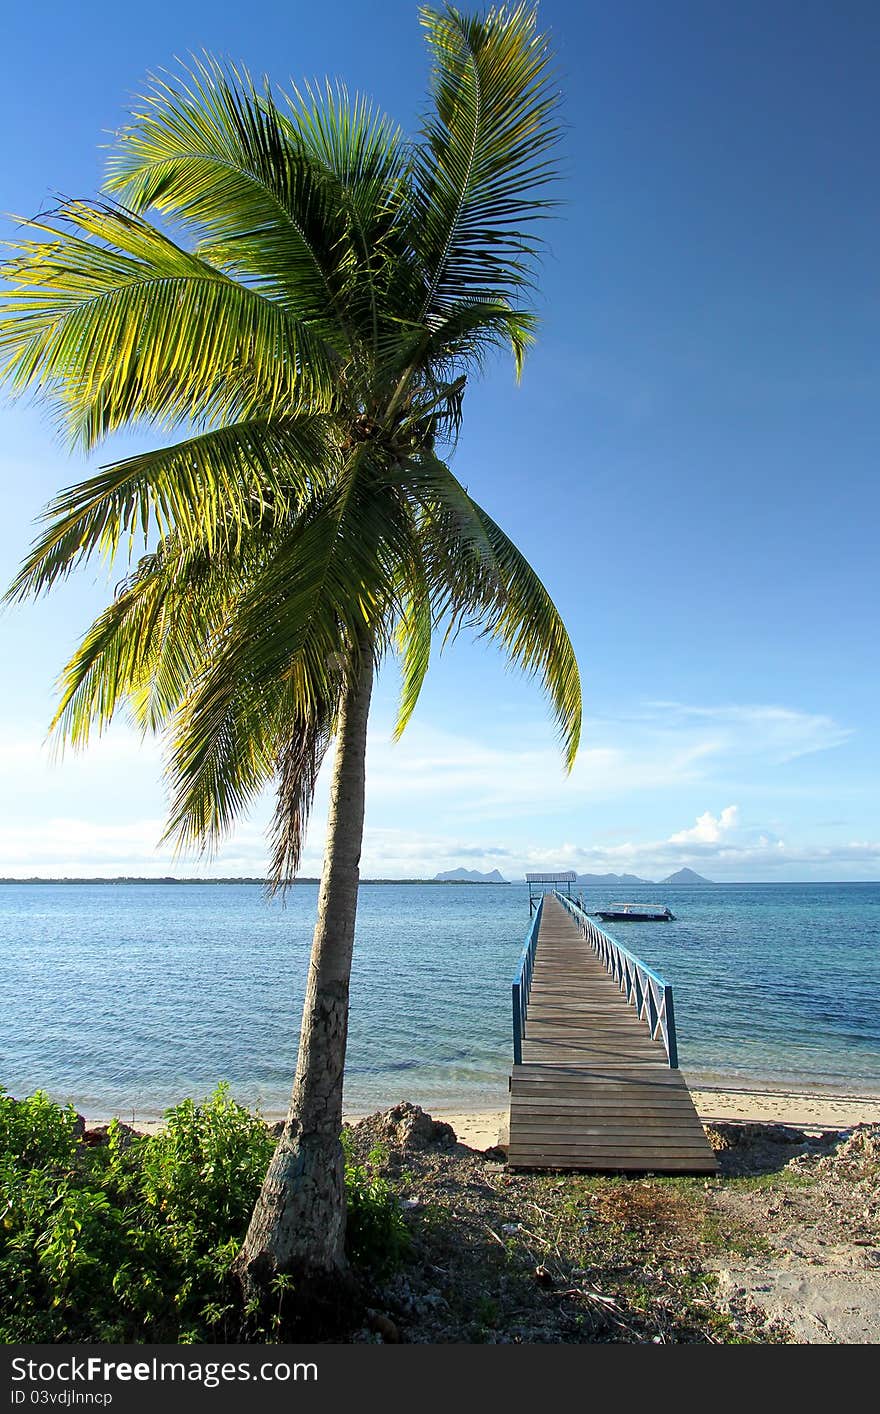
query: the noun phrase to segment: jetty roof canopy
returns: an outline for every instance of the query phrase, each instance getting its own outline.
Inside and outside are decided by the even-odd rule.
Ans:
[[[563,871],[559,872],[526,873],[526,882],[531,883],[567,883],[576,882],[577,876],[575,871]]]

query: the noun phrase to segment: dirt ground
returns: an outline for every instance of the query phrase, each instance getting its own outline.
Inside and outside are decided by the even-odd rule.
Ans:
[[[720,1125],[708,1131],[718,1149],[724,1175],[713,1196],[718,1209],[764,1237],[765,1249],[761,1254],[718,1260],[717,1271],[721,1298],[752,1302],[769,1316],[785,1323],[795,1340],[802,1343],[880,1343],[880,1126],[860,1126],[850,1131],[828,1131],[814,1136],[786,1126]]]
[[[351,1129],[353,1153],[397,1193],[407,1223],[411,1248],[401,1268],[376,1287],[369,1322],[352,1339],[417,1342],[872,1343],[880,1341],[880,1125],[810,1133],[788,1125],[720,1122],[706,1129],[720,1160],[717,1179],[509,1172],[503,1145],[481,1150],[460,1145],[452,1128],[409,1104],[363,1119]]]

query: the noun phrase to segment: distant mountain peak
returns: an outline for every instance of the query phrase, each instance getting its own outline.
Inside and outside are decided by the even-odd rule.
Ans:
[[[631,874],[620,875],[613,873],[605,874],[580,874],[577,878],[577,883],[582,885],[596,887],[617,887],[625,885],[645,885],[653,882]]]
[[[686,867],[677,871],[661,881],[665,885],[703,885],[712,884],[713,882],[700,875],[691,869]]]
[[[507,882],[496,868],[489,873],[485,873],[460,867],[453,870],[437,873],[434,881],[443,882],[497,883],[503,883]]]

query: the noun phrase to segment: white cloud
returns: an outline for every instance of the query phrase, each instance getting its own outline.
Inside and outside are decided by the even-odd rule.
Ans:
[[[733,805],[723,808],[718,817],[713,816],[709,810],[699,816],[693,827],[673,834],[669,837],[671,843],[716,843],[738,824],[738,806]]]
[[[256,874],[265,872],[267,850],[261,831],[245,824],[215,862],[201,859],[196,855],[177,857],[172,844],[159,845],[165,824],[161,818],[139,819],[104,824],[85,817],[52,817],[38,823],[0,823],[0,875],[23,878],[33,874],[72,877],[135,875],[152,877],[173,874]]]
[[[569,838],[513,845],[498,841],[479,841],[466,832],[456,833],[368,827],[365,832],[361,871],[363,877],[432,877],[435,872],[461,865],[487,872],[497,867],[507,879],[521,879],[526,871],[546,867],[571,868],[581,872],[629,872],[656,880],[685,865],[718,879],[803,878],[869,878],[880,874],[880,841],[854,840],[832,846],[813,843],[790,843],[761,831],[747,831],[737,840],[733,827],[716,840],[680,839],[694,832],[681,830],[665,840],[633,839],[611,844],[578,842]],[[10,877],[46,876],[75,877],[134,875],[156,877],[171,874],[193,876],[264,875],[267,865],[267,849],[262,830],[255,824],[243,826],[212,862],[192,857],[175,858],[171,848],[155,848],[163,822],[154,819],[99,826],[87,819],[59,817],[30,827],[0,824],[0,874]],[[321,833],[317,845],[306,849],[300,873],[309,877],[321,873]]]
[[[102,818],[111,818],[135,798],[142,814],[145,795],[150,801],[150,811],[161,810],[163,800],[161,782],[162,759],[160,744],[153,738],[144,739],[129,727],[119,726],[92,740],[86,750],[67,750],[61,756],[55,741],[5,728],[0,722],[0,811],[7,814],[76,814],[87,801],[90,812],[98,804]]]
[[[400,743],[392,743],[380,723],[375,723],[368,756],[368,805],[422,797],[436,807],[453,798],[458,814],[489,814],[501,806],[507,814],[550,814],[579,800],[619,799],[625,795],[748,778],[750,772],[765,783],[773,769],[802,756],[842,745],[852,734],[829,717],[773,706],[689,706],[677,703],[653,703],[635,715],[617,720],[585,717],[583,746],[570,776],[566,777],[546,724],[526,724],[515,737],[499,732],[491,745],[415,720]]]
[[[712,731],[716,753],[757,756],[782,764],[812,753],[835,748],[848,741],[854,733],[827,716],[774,705],[734,704],[707,706],[665,702],[648,703],[648,712],[666,723],[667,729],[708,730]]]
[[[797,757],[841,745],[850,733],[831,719],[781,707],[732,706],[708,707],[656,702],[621,720],[586,718],[586,744],[570,776],[565,775],[547,723],[499,726],[491,744],[473,740],[417,718],[399,744],[391,743],[388,723],[379,714],[372,725],[367,772],[368,801],[362,872],[367,875],[425,875],[461,863],[518,876],[527,868],[556,863],[586,871],[668,872],[682,864],[716,863],[730,877],[747,877],[750,869],[777,867],[777,862],[870,868],[874,844],[857,842],[823,854],[821,842],[807,851],[782,843],[766,825],[743,831],[736,805],[704,810],[692,824],[653,841],[632,829],[612,843],[578,838],[581,818],[601,828],[601,802],[626,803],[629,819],[641,819],[648,801],[660,835],[666,821],[659,817],[686,795],[690,819],[695,790],[711,799],[730,789],[809,789],[808,783],[777,777],[776,767]],[[267,863],[264,829],[272,803],[264,799],[210,866],[192,856],[176,859],[170,847],[157,848],[165,806],[159,745],[123,728],[116,729],[83,753],[54,764],[41,740],[3,731],[0,723],[0,874],[69,874],[262,873]],[[320,782],[302,872],[320,872],[329,775],[325,769]]]
[[[759,836],[755,841],[677,844],[672,841],[633,840],[615,846],[563,844],[527,851],[521,861],[517,856],[516,867],[498,866],[512,878],[530,868],[556,865],[583,873],[633,873],[656,880],[686,865],[717,879],[736,881],[785,879],[876,879],[880,873],[880,841],[853,841],[833,846],[805,843],[791,843]]]

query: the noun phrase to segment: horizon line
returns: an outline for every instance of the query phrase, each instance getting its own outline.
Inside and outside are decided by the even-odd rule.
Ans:
[[[264,886],[270,882],[266,877],[252,875],[204,876],[70,875],[60,876],[31,875],[27,876],[0,876],[0,884],[202,884],[250,884]],[[818,886],[833,884],[880,884],[880,879],[824,879],[761,880],[757,879],[715,880],[705,879],[698,883],[671,885],[680,888],[692,888],[758,885],[789,886],[797,885]],[[444,879],[414,876],[378,876],[359,879],[359,884],[396,884],[494,886],[528,885],[526,879]],[[286,887],[320,884],[320,876],[302,876],[289,881]],[[668,880],[645,880],[629,887],[645,886],[656,887],[668,885]]]

